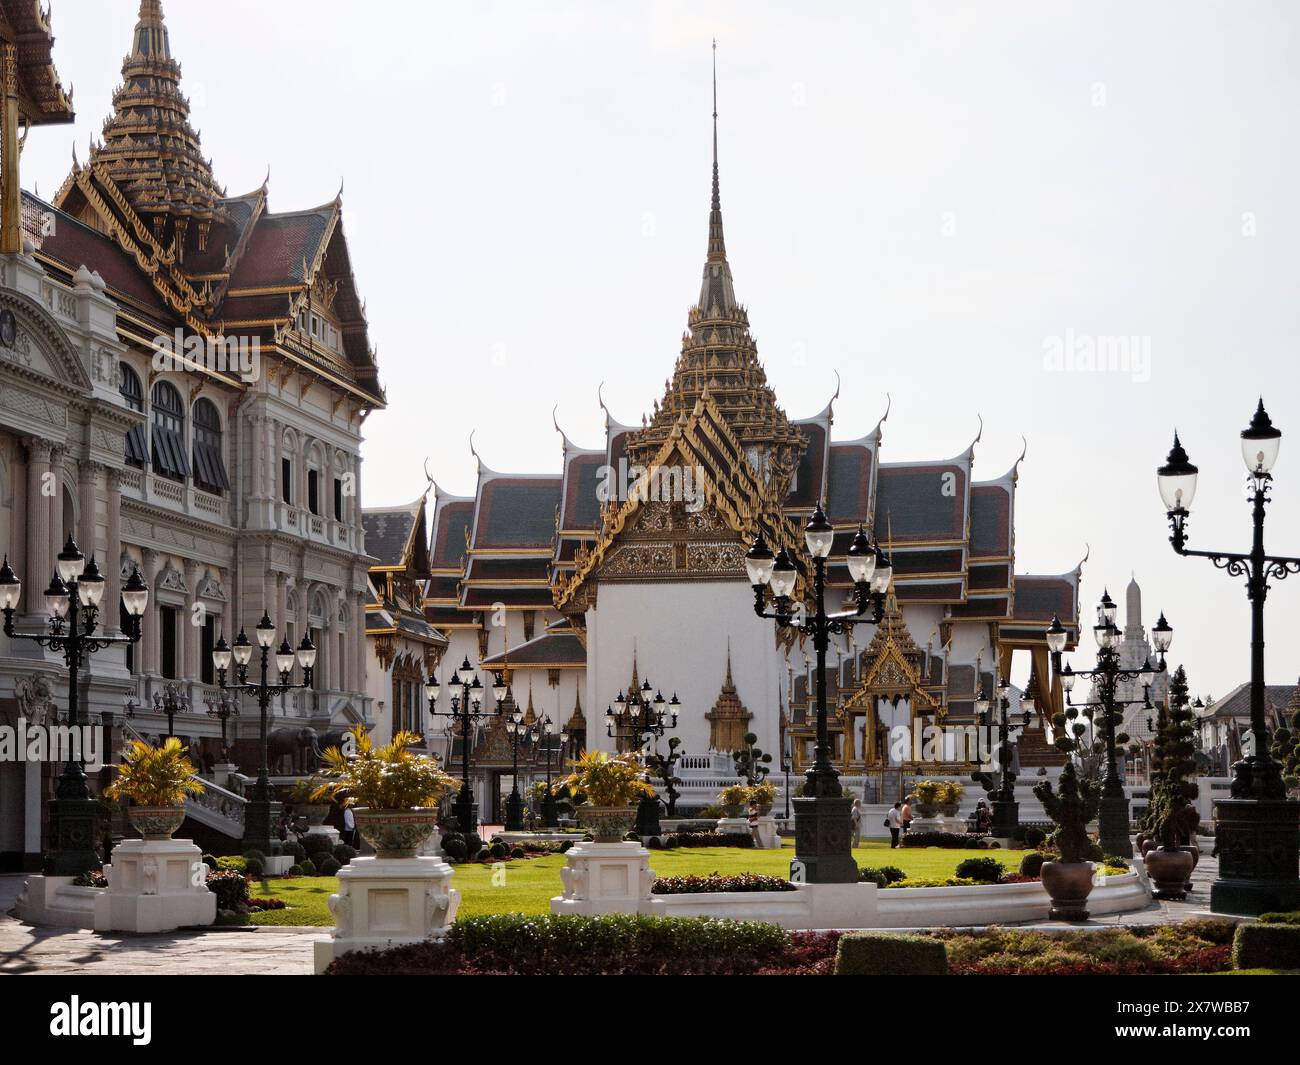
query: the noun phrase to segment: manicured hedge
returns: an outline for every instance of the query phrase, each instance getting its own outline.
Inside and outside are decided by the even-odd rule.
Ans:
[[[481,968],[497,972],[569,974],[621,973],[694,973],[754,971],[787,949],[787,932],[773,924],[702,918],[670,918],[624,915],[610,915],[590,918],[574,916],[501,914],[458,919],[448,933],[447,947]]]
[[[709,875],[687,875],[656,878],[651,891],[656,894],[683,894],[725,892],[788,892],[797,890],[794,884],[780,877],[752,873],[733,875],[722,875],[714,873]]]
[[[968,833],[925,832],[909,832],[902,835],[901,846],[910,848],[915,847],[935,847],[953,849],[979,849],[988,837],[982,834]]]
[[[877,932],[853,932],[840,936],[834,968],[835,975],[876,975],[899,976],[922,975],[946,975],[949,971],[944,943],[932,938]]]
[[[1268,968],[1281,969],[1300,969],[1300,925],[1277,923],[1254,923],[1238,925],[1234,936],[1232,957],[1234,969]]]
[[[753,849],[754,843],[751,833],[688,832],[686,833],[673,833],[664,837],[664,846],[669,847],[735,847],[745,849]]]

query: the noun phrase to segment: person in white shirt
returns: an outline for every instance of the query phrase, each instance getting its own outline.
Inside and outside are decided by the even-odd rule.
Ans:
[[[860,799],[854,798],[851,809],[852,839],[851,846],[855,848],[861,846],[861,828],[862,812]]]
[[[895,803],[888,812],[885,823],[891,833],[891,849],[899,846],[902,824],[902,801]]]
[[[356,844],[355,817],[351,806],[345,806],[343,813],[344,842],[355,848]]]

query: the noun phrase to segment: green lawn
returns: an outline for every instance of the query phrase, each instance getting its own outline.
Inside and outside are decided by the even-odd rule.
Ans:
[[[459,915],[472,916],[503,912],[542,914],[549,912],[549,899],[562,891],[559,871],[566,861],[562,854],[542,858],[512,861],[497,867],[473,863],[456,866],[452,884],[462,895]],[[689,848],[651,852],[651,868],[660,876],[695,874],[756,872],[787,877],[794,844],[787,840],[781,850],[748,850],[736,848]],[[306,877],[287,880],[263,880],[253,892],[256,896],[283,898],[287,909],[252,915],[252,924],[332,926],[333,922],[325,900],[338,888],[335,877]],[[852,852],[859,866],[895,865],[912,877],[937,878],[952,876],[958,863],[967,857],[992,857],[1000,859],[1010,872],[1017,870],[1020,853],[971,850],[889,848],[887,841],[869,841]]]

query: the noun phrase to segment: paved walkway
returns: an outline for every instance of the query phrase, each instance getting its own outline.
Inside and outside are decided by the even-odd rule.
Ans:
[[[242,927],[201,932],[140,935],[36,928],[8,916],[24,884],[22,875],[0,876],[0,974],[34,973],[38,974],[151,975],[178,974],[230,975],[303,975],[312,972],[312,939],[325,934],[323,929],[296,927]],[[1097,927],[1177,922],[1209,910],[1209,885],[1217,874],[1217,861],[1205,854],[1193,876],[1194,889],[1185,902],[1158,902],[1142,912],[1101,917],[1088,924]],[[1077,928],[1082,926],[1051,922],[1031,927],[1054,928]]]

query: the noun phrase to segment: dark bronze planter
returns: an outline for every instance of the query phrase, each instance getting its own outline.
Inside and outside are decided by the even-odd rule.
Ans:
[[[1144,858],[1148,873],[1153,883],[1155,897],[1161,899],[1180,900],[1186,897],[1187,884],[1194,865],[1193,855],[1185,849],[1173,849],[1155,848],[1148,851]]]
[[[1085,905],[1093,885],[1093,865],[1089,862],[1063,862],[1049,861],[1042,864],[1040,876],[1043,884],[1052,901],[1050,919],[1074,922],[1086,921],[1089,915]]]

